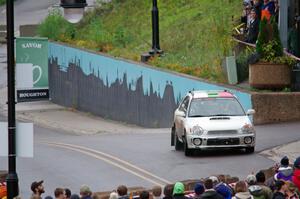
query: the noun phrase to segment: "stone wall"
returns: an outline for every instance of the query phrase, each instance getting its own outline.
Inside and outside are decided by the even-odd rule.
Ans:
[[[253,109],[255,109],[256,113],[254,116],[254,124],[263,124],[283,122],[298,121],[300,120],[300,92],[288,93],[283,92],[279,93],[274,92],[272,93],[252,93],[251,97],[252,101]]]

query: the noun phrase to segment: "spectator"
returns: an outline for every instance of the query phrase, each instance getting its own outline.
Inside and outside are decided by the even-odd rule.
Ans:
[[[63,188],[56,188],[54,192],[54,195],[56,199],[65,199],[66,198],[65,191]]]
[[[127,192],[128,190],[126,186],[125,185],[121,185],[117,188],[118,198],[121,199],[129,199],[129,197]]]
[[[70,199],[80,199],[80,198],[78,194],[72,194],[70,197]]]
[[[287,195],[287,199],[299,199],[299,196],[297,192],[297,188],[294,183],[290,182],[288,182],[288,186],[286,194]]]
[[[262,7],[262,16],[263,18],[263,14],[264,12],[265,16],[269,16],[266,18],[268,19],[268,21],[270,16],[274,16],[275,12],[275,6],[274,1],[266,0],[264,0]]]
[[[250,13],[251,17],[248,31],[246,42],[248,42],[254,44],[256,43],[258,37],[259,31],[259,20],[254,9],[252,9]]]
[[[214,187],[219,183],[219,179],[215,176],[210,176],[209,179],[211,179],[213,183],[213,187]]]
[[[66,199],[70,199],[71,195],[71,190],[67,188],[65,188],[65,191]]]
[[[189,198],[198,199],[200,199],[202,194],[203,194],[204,190],[205,190],[204,185],[200,182],[199,182],[195,184],[194,189],[194,193],[188,195]]]
[[[118,194],[114,191],[110,193],[109,199],[118,199]]]
[[[288,51],[294,55],[298,57],[300,57],[300,43],[298,35],[299,35],[299,31],[298,27],[297,20],[300,20],[300,18],[295,18],[295,20],[294,24],[290,29],[288,35]]]
[[[140,199],[149,199],[150,197],[150,195],[148,191],[142,191],[139,196]]]
[[[246,181],[248,185],[248,186],[255,185],[257,181],[256,176],[251,174],[247,176]]]
[[[260,186],[262,189],[264,195],[266,199],[272,199],[273,195],[272,190],[267,186],[265,184],[266,179],[265,178],[265,174],[261,171],[259,171],[256,175],[256,182],[257,180],[256,184]]]
[[[80,193],[81,199],[92,199],[91,197],[92,193],[91,188],[90,190],[89,186],[85,185],[82,185],[80,189]]]
[[[281,164],[278,170],[278,174],[277,172],[274,176],[275,181],[280,180],[288,181],[292,181],[293,170],[289,165],[289,160],[287,156],[286,156],[282,158],[280,164],[281,162]]]
[[[274,0],[274,7],[275,5],[274,14],[276,23],[278,23],[279,17],[279,9],[280,9],[279,5],[279,1],[278,0]]]
[[[247,186],[246,182],[242,181],[240,181],[236,183],[235,188],[235,196],[231,198],[236,199],[253,199],[253,197],[250,193],[247,188]]]
[[[53,197],[51,196],[47,196],[43,199],[53,199]]]
[[[184,195],[185,193],[185,189],[183,183],[179,182],[176,182],[174,186],[173,193],[173,199],[186,199],[188,198]]]
[[[300,156],[295,160],[294,165],[294,171],[292,179],[293,183],[297,186],[298,190],[300,190]]]
[[[230,187],[226,184],[225,183],[222,183],[218,184],[215,188],[215,189],[217,192],[218,193],[222,196],[223,196],[224,199],[231,199],[232,197],[232,191]]]
[[[251,6],[248,4],[244,6],[243,15],[242,13],[241,22],[245,24],[246,24],[246,30],[248,30],[250,24],[250,20],[251,14],[250,16]]]
[[[223,197],[213,189],[213,183],[212,179],[206,179],[204,183],[205,190],[201,197],[201,199],[223,199]]]
[[[162,190],[161,186],[154,186],[152,189],[153,199],[161,199]]]
[[[261,19],[261,15],[262,1],[260,0],[254,0],[253,3],[253,9],[255,10],[257,18],[260,19]]]
[[[257,185],[250,185],[248,189],[250,193],[253,197],[255,199],[266,199],[266,196],[265,196],[261,186]]]
[[[273,196],[273,199],[286,199],[286,194],[285,194],[287,190],[287,185],[284,181],[280,180],[278,181],[276,181],[275,184],[275,192]]]
[[[163,199],[173,199],[172,194],[173,196],[173,185],[169,184],[170,185],[166,185],[164,188],[164,195]]]
[[[42,198],[41,195],[45,192],[43,184],[44,181],[43,180],[38,182],[36,181],[31,184],[31,189],[33,193],[32,195],[37,195],[40,199]]]

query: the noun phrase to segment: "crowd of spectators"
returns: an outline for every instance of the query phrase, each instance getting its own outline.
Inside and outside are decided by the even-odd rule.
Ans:
[[[245,24],[245,28],[243,31],[244,34],[246,34],[246,42],[254,44],[256,43],[259,31],[259,25],[260,21],[263,17],[267,17],[268,19],[272,16],[274,16],[276,21],[278,22],[279,12],[279,5],[278,0],[244,0],[243,3],[244,6],[243,13],[241,18],[241,22]]]
[[[72,194],[70,189],[66,188],[56,188],[53,193],[53,196],[47,196],[43,199],[124,199],[299,199],[300,181],[300,156],[295,160],[293,165],[290,165],[288,157],[284,156],[281,160],[278,167],[276,163],[276,170],[275,175],[266,180],[265,172],[261,171],[257,173],[248,175],[244,180],[227,181],[224,175],[217,176],[211,176],[198,182],[194,182],[193,190],[186,190],[186,186],[181,182],[176,182],[174,185],[172,184],[167,185],[163,188],[159,186],[155,186],[150,190],[143,190],[136,192],[138,194],[129,193],[128,188],[124,185],[117,186],[117,189],[104,196],[99,195],[99,193],[93,193],[88,185],[82,185],[79,191],[79,194]],[[45,191],[43,185],[43,181],[32,182],[31,188],[32,194],[31,199],[42,199]]]
[[[255,44],[258,38],[259,32],[259,25],[261,20],[265,17],[269,20],[272,16],[278,24],[279,16],[279,0],[243,0],[243,7],[244,5],[241,21],[244,25],[241,31],[241,34],[244,35],[244,41],[248,43]],[[287,37],[288,37],[287,47],[287,51],[295,56],[300,57],[300,44],[299,31],[299,27],[297,27],[299,20],[300,22],[300,18],[299,16],[295,18],[293,23],[289,29]]]

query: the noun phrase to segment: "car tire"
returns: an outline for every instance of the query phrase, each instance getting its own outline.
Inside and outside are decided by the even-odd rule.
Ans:
[[[185,156],[192,156],[193,152],[193,150],[188,148],[188,145],[186,139],[184,142],[184,152]]]
[[[174,143],[175,147],[176,152],[177,151],[181,150],[183,145],[182,142],[180,142],[176,133],[176,130],[175,132],[174,139],[175,139]]]
[[[255,149],[255,147],[247,147],[246,149],[245,147],[245,152],[249,154],[254,153]]]

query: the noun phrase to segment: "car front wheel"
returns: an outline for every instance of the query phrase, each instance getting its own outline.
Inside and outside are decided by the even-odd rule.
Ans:
[[[188,145],[186,140],[184,140],[184,150],[185,156],[191,156],[193,152],[193,150],[188,148]]]
[[[175,138],[174,144],[175,142],[175,150],[177,150],[177,151],[182,149],[182,144],[183,146],[182,142],[180,142],[176,133],[176,132],[175,130],[174,140]]]

